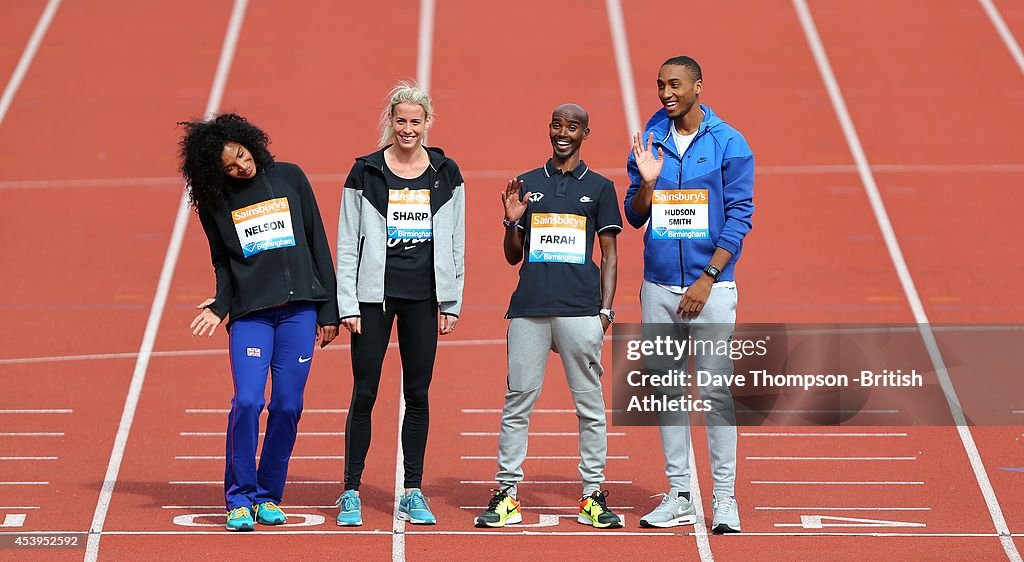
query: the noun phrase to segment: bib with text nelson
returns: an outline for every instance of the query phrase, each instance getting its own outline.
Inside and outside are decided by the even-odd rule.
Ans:
[[[709,238],[708,221],[708,191],[702,189],[654,190],[651,215],[652,227],[652,239],[702,239]]]
[[[272,249],[295,246],[295,241],[289,204],[286,197],[282,197],[265,201],[232,211],[231,215],[243,253],[246,258],[263,251]]]
[[[389,194],[389,199],[387,215],[387,234],[389,239],[432,239],[432,221],[430,205],[430,190],[390,189]]]
[[[572,214],[550,213],[533,213],[531,217],[530,245],[529,262],[550,262],[580,264],[586,263],[586,217]]]

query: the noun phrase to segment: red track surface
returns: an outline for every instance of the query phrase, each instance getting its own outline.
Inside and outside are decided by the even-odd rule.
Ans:
[[[609,502],[627,517],[625,530],[589,536],[574,522],[485,533],[472,528],[472,518],[489,496],[493,457],[504,388],[504,311],[517,274],[501,259],[497,193],[509,175],[540,165],[549,153],[544,124],[552,106],[575,100],[589,109],[593,134],[582,150],[586,161],[626,188],[623,167],[629,134],[604,2],[525,0],[506,10],[468,0],[439,0],[429,83],[440,115],[429,139],[458,160],[468,180],[468,270],[464,314],[457,331],[440,349],[432,393],[433,419],[424,486],[440,524],[392,533],[400,366],[396,352],[386,362],[363,490],[365,527],[345,531],[332,524],[343,471],[344,412],[352,389],[346,337],[316,359],[284,506],[296,523],[313,523],[238,536],[222,533],[223,430],[230,389],[224,335],[196,341],[186,331],[193,307],[213,286],[205,240],[196,220],[190,219],[103,530],[100,559],[124,561],[166,551],[222,559],[244,551],[308,558],[482,559],[503,551],[522,559],[568,557],[587,551],[613,560],[653,556],[698,557],[698,540],[687,527],[668,533],[640,531],[636,523],[664,486],[659,439],[654,428],[609,427]],[[69,413],[0,414],[0,456],[58,457],[54,460],[0,460],[0,482],[49,482],[0,486],[0,515],[25,514],[21,531],[87,531],[93,518],[173,224],[181,187],[175,168],[176,121],[201,115],[214,74],[232,2],[178,1],[135,3],[64,0],[0,129],[0,190],[7,207],[0,284],[0,376],[5,389],[0,409],[61,409]],[[968,1],[814,2],[810,6],[927,316],[934,323],[1019,322],[1024,303],[1015,289],[1024,273],[1014,218],[1024,167],[1016,139],[1023,121],[1024,78],[980,6]],[[625,21],[642,122],[657,106],[653,81],[659,63],[672,54],[689,53],[705,67],[705,101],[743,132],[758,156],[757,214],[739,270],[742,322],[911,322],[915,321],[792,4],[784,0],[708,3],[689,16],[677,2],[627,1]],[[709,538],[716,559],[1006,558],[956,427],[741,428],[737,493],[743,509],[743,535]],[[312,179],[329,233],[335,230],[341,181],[354,156],[371,151],[382,97],[394,80],[417,75],[417,5],[308,1],[249,4],[221,109],[240,111],[272,133],[277,158],[300,163]],[[1013,426],[971,428],[988,476],[1019,549],[1024,518],[1020,473],[999,469],[1021,466],[1020,421]],[[545,392],[533,420],[530,455],[572,457],[576,447],[571,408],[558,358],[551,357]],[[958,371],[952,361],[950,373],[968,415],[1024,409],[1024,383]],[[0,77],[11,74],[45,3],[25,1],[6,8],[0,26]],[[641,235],[631,229],[620,235],[620,279],[616,308],[623,321],[638,321]],[[572,514],[578,483],[522,485],[527,525],[541,523],[540,514]],[[576,460],[529,459],[527,480],[575,481]],[[939,338],[942,354],[967,362],[991,361],[993,371],[1018,368],[961,341]],[[908,522],[914,527],[800,527],[802,515]],[[703,431],[695,428],[695,450],[707,517],[710,476]],[[1024,9],[1006,0],[996,3],[1016,37],[1024,37]],[[81,559],[82,549],[18,552],[45,559]],[[903,460],[813,461],[773,457],[897,457]],[[694,18],[685,35],[670,33],[669,22]],[[901,484],[780,484],[792,482],[876,481]],[[853,432],[885,436],[797,435]]]

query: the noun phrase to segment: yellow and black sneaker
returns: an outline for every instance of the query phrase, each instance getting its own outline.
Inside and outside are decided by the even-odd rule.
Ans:
[[[615,514],[607,507],[606,498],[609,495],[607,491],[599,492],[595,491],[589,496],[584,496],[580,501],[580,509],[577,521],[582,524],[590,525],[596,528],[622,528],[622,523],[620,517]]]
[[[500,490],[491,490],[495,492],[491,499],[485,512],[474,519],[475,527],[502,527],[512,524],[522,523],[521,505],[519,501],[507,492],[511,489],[511,485]]]

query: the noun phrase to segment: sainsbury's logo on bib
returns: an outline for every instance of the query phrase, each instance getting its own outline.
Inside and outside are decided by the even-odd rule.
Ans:
[[[264,201],[247,207],[231,211],[231,217],[245,258],[266,250],[294,246],[295,242],[289,204],[286,197]]]

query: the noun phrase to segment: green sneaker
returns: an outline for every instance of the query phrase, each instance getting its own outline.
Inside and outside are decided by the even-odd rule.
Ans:
[[[249,507],[243,507],[234,508],[228,513],[226,527],[228,531],[254,531],[254,521]]]
[[[511,485],[500,490],[491,490],[495,492],[491,499],[485,512],[475,518],[474,522],[476,527],[502,527],[512,524],[522,523],[521,504],[514,496],[508,495]]]
[[[263,502],[252,507],[255,514],[255,521],[262,525],[283,525],[286,521],[286,517],[283,511],[277,505],[272,502]]]
[[[622,527],[621,519],[608,508],[606,503],[607,491],[599,492],[595,491],[591,495],[581,498],[580,503],[580,509],[577,521],[580,523],[592,526],[596,528],[618,528]]]

